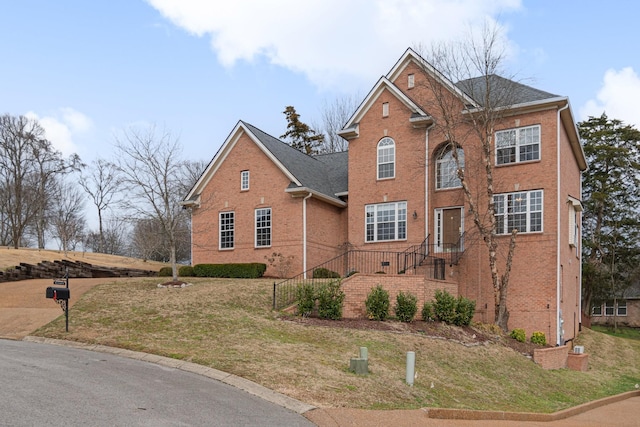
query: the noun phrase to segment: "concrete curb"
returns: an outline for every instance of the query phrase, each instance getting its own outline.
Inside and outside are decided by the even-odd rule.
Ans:
[[[301,414],[317,408],[272,390],[248,380],[222,371],[193,363],[161,356],[118,348],[92,344],[88,344],[71,341],[31,336],[25,336],[22,341],[55,345],[111,354],[132,359],[144,361],[201,375],[224,383],[242,390],[248,393],[297,413]]]
[[[553,413],[528,413],[497,411],[485,411],[456,409],[436,408],[424,408],[428,418],[441,419],[472,420],[491,420],[548,422],[560,420],[568,418],[602,406],[618,402],[633,397],[640,396],[640,390],[635,390],[589,402],[573,407]]]

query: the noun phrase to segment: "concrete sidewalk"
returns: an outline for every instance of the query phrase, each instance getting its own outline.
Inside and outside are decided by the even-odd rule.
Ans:
[[[239,377],[199,365],[159,356],[108,347],[26,336],[31,332],[60,316],[62,312],[59,306],[51,300],[45,298],[45,288],[52,285],[52,279],[38,279],[25,281],[0,283],[4,296],[0,301],[0,338],[4,338],[52,343],[117,354],[121,356],[135,358],[197,373],[225,382],[303,415],[316,425],[323,427],[381,426],[422,426],[426,427],[437,426],[449,427],[462,426],[510,427],[518,426],[573,427],[640,427],[640,390],[630,392],[592,402],[552,414],[475,411],[432,408],[413,410],[364,410],[344,408],[317,408],[278,393]],[[71,294],[70,307],[76,302],[82,294],[98,284],[127,279],[73,279],[70,283]]]

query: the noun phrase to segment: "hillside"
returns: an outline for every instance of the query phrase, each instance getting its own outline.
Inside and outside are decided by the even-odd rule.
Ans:
[[[91,264],[96,266],[117,267],[147,270],[158,270],[168,264],[158,262],[120,256],[87,252],[67,252],[66,254],[62,251],[27,248],[21,248],[17,249],[5,247],[0,247],[0,270],[4,271],[21,263],[34,264],[44,261],[53,261],[60,260],[79,261]]]

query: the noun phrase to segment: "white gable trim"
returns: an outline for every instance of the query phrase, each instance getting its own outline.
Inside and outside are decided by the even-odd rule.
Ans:
[[[422,116],[428,117],[428,114],[405,94],[396,87],[390,80],[383,76],[378,81],[343,128],[338,134],[346,138],[349,136],[355,137],[359,134],[357,125],[363,117],[373,105],[384,90],[388,90],[408,108],[412,113],[416,113]]]
[[[395,81],[404,70],[410,62],[414,62],[421,69],[447,88],[450,91],[463,100],[464,104],[479,107],[479,105],[471,98],[456,86],[443,74],[436,69],[428,62],[412,49],[408,48],[403,55],[389,72],[386,77],[391,81]]]
[[[301,187],[301,184],[295,177],[260,141],[242,121],[239,121],[229,135],[201,176],[185,198],[183,202],[187,202],[195,197],[199,197],[200,194],[208,184],[223,163],[242,135],[246,134],[261,150],[283,173],[289,180]]]

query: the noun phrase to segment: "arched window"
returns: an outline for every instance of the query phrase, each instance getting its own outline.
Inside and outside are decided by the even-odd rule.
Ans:
[[[395,178],[395,143],[393,139],[389,137],[384,137],[379,142],[377,148],[377,173],[378,179]]]
[[[448,144],[439,151],[436,157],[436,189],[456,188],[461,186],[461,182],[457,172],[457,165],[454,157],[452,144]],[[457,147],[456,150],[459,164],[462,169],[464,169],[464,153],[461,147]]]

